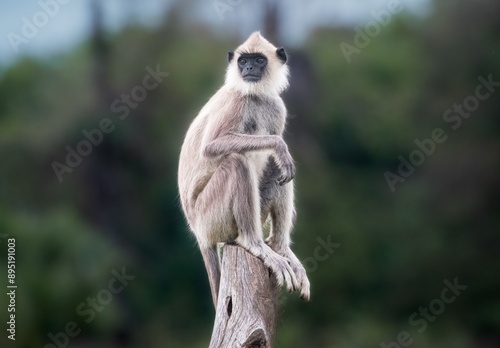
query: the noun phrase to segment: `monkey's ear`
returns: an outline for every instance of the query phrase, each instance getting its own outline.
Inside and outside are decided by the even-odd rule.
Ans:
[[[231,62],[234,56],[234,52],[233,51],[229,51],[227,56],[229,64]]]
[[[287,55],[285,49],[282,47],[281,47],[276,50],[276,51],[278,58],[284,63],[286,63],[287,59]]]

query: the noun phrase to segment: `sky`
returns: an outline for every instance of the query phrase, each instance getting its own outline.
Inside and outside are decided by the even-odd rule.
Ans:
[[[89,5],[92,0],[5,0],[0,2],[0,65],[5,66],[26,55],[46,58],[71,49],[87,38],[90,31]],[[429,0],[310,0],[306,2],[301,0],[278,0],[283,2],[283,15],[287,17],[284,30],[289,41],[283,44],[300,44],[315,26],[361,25],[373,19],[371,12],[386,9],[390,1],[395,1],[413,13],[424,15],[428,10]],[[219,30],[238,30],[241,36],[245,36],[250,32],[260,27],[259,15],[255,10],[255,0],[194,0],[196,12],[187,14],[187,20],[204,22]],[[159,25],[174,0],[100,0],[104,8],[105,22],[109,31],[118,30],[132,18],[136,22],[151,26]],[[217,2],[231,4],[231,11],[225,11],[221,17],[215,8]]]

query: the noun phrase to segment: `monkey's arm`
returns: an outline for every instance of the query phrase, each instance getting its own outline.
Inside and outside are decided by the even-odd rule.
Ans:
[[[276,135],[253,135],[234,133],[229,133],[213,140],[206,145],[203,149],[203,155],[207,157],[214,157],[234,153],[238,153],[242,154],[250,151],[267,150],[273,150],[276,161],[283,174],[278,178],[280,185],[286,184],[294,178],[295,174],[295,168],[292,157],[289,153],[287,145],[281,137]]]
[[[265,150],[277,150],[278,147],[287,147],[282,138],[276,135],[253,135],[233,133],[230,133],[217,138],[206,145],[203,150],[203,155],[207,157],[214,157],[222,155],[226,155],[232,153],[245,153],[250,151]]]

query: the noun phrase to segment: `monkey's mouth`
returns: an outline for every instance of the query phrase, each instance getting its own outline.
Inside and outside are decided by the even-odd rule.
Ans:
[[[248,74],[244,76],[243,75],[243,80],[247,82],[258,82],[261,78],[261,76]]]

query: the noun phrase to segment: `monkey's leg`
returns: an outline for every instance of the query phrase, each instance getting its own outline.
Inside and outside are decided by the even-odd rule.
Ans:
[[[292,290],[298,288],[298,283],[294,272],[286,258],[273,251],[263,240],[262,227],[260,223],[260,209],[256,171],[252,163],[245,155],[237,154],[230,154],[225,156],[222,162],[212,176],[210,180],[197,197],[193,212],[195,219],[193,228],[202,252],[209,277],[214,304],[217,300],[220,278],[219,263],[215,252],[217,243],[222,242],[230,243],[235,242],[263,261],[276,276],[277,281],[280,286],[286,284],[287,289]]]
[[[223,164],[225,170],[231,172],[229,180],[224,181],[227,192],[223,195],[231,198],[230,207],[232,214],[238,233],[235,242],[263,261],[266,266],[274,273],[279,286],[285,286],[290,292],[298,288],[298,283],[294,272],[286,258],[273,251],[269,246],[264,243],[263,238],[262,226],[260,222],[260,208],[257,173],[252,162],[244,155],[232,153],[226,157]]]
[[[290,248],[290,237],[295,217],[294,200],[294,194],[293,181],[282,186],[275,181],[266,185],[267,192],[263,192],[263,186],[261,183],[261,193],[262,197],[272,197],[272,199],[267,201],[261,200],[261,204],[265,204],[264,208],[269,211],[272,221],[272,228],[269,236],[265,241],[275,251],[288,259],[299,283],[299,289],[301,298],[308,301],[310,297],[310,284],[305,270],[302,264]]]

